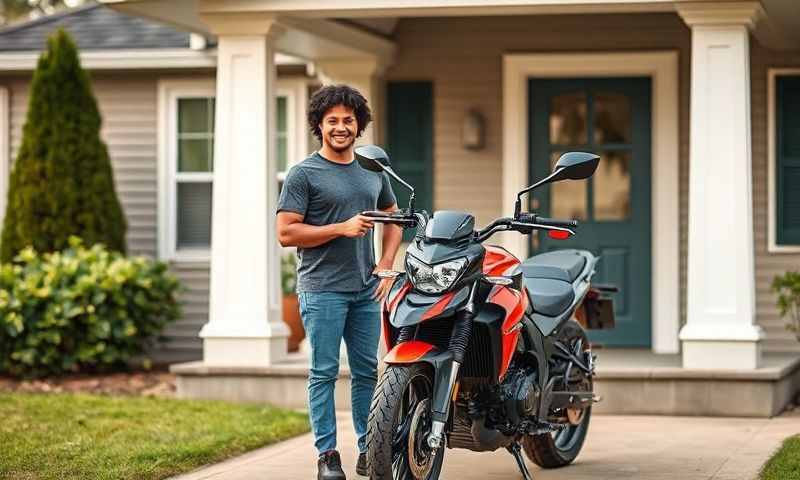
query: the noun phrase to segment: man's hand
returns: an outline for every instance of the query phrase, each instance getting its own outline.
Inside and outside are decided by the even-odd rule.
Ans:
[[[341,235],[350,238],[364,237],[369,230],[369,229],[373,228],[373,223],[368,217],[358,214],[345,222],[340,224],[341,226]]]
[[[380,283],[371,297],[377,302],[382,302],[388,295],[395,279],[395,277],[391,277],[387,278],[381,278]],[[373,272],[374,274],[381,270],[387,270],[387,268],[377,266]]]

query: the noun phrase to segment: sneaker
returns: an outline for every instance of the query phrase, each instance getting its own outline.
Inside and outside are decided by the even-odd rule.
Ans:
[[[356,469],[357,474],[363,476],[367,476],[369,475],[367,467],[367,453],[360,453],[357,460]]]
[[[339,453],[335,450],[329,450],[319,456],[318,463],[318,480],[345,480],[346,478],[341,466],[341,461]]]

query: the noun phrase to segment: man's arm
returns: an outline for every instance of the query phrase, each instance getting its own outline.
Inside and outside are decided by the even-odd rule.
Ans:
[[[402,239],[402,227],[391,224],[384,224],[384,229],[382,241],[382,257],[376,266],[375,271],[384,270],[392,270],[396,254]],[[373,299],[380,301],[384,300],[388,294],[394,281],[394,278],[383,278],[373,294]],[[381,210],[387,212],[392,212],[398,210],[397,204]]]
[[[282,211],[277,213],[277,228],[279,244],[284,247],[293,246],[303,248],[314,248],[341,236],[353,238],[358,237],[363,237],[373,225],[369,218],[358,214],[345,222],[319,226],[310,225],[303,223],[304,216],[290,211]]]
[[[377,264],[377,269],[382,270],[392,270],[396,254],[402,240],[403,229],[400,225],[384,224],[382,243],[382,255],[380,260]],[[386,212],[393,212],[399,210],[396,203],[382,211]]]

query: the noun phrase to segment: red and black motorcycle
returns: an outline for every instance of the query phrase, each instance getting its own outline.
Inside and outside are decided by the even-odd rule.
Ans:
[[[614,287],[594,287],[590,284],[598,258],[585,250],[562,250],[540,254],[521,262],[505,249],[482,244],[496,232],[513,230],[526,235],[541,229],[554,238],[565,239],[575,234],[577,221],[549,219],[521,211],[521,196],[537,187],[560,180],[589,178],[595,171],[600,157],[586,152],[564,153],[549,176],[518,193],[514,217],[498,219],[476,232],[474,215],[453,211],[437,211],[432,217],[414,210],[414,190],[391,169],[388,156],[379,146],[357,147],[355,156],[363,168],[387,173],[412,191],[408,208],[391,214],[377,211],[363,212],[377,222],[396,224],[417,230],[405,257],[406,273],[386,272],[396,279],[382,307],[384,338],[388,352],[384,360],[386,366],[374,394],[368,424],[368,462],[372,480],[399,479],[406,480],[439,479],[445,447],[484,451],[505,448],[513,455],[524,478],[531,479],[521,452],[544,468],[562,467],[573,461],[581,449],[590,423],[593,394],[594,357],[584,330],[575,318],[594,324],[613,322],[613,308],[606,296]]]

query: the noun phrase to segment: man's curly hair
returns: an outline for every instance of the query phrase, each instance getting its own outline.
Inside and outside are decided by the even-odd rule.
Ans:
[[[337,105],[341,105],[353,109],[357,122],[357,128],[356,137],[360,137],[372,119],[371,112],[366,99],[358,90],[346,85],[329,85],[321,88],[314,93],[310,98],[307,118],[310,130],[318,140],[322,143],[322,133],[319,126],[326,112]]]

